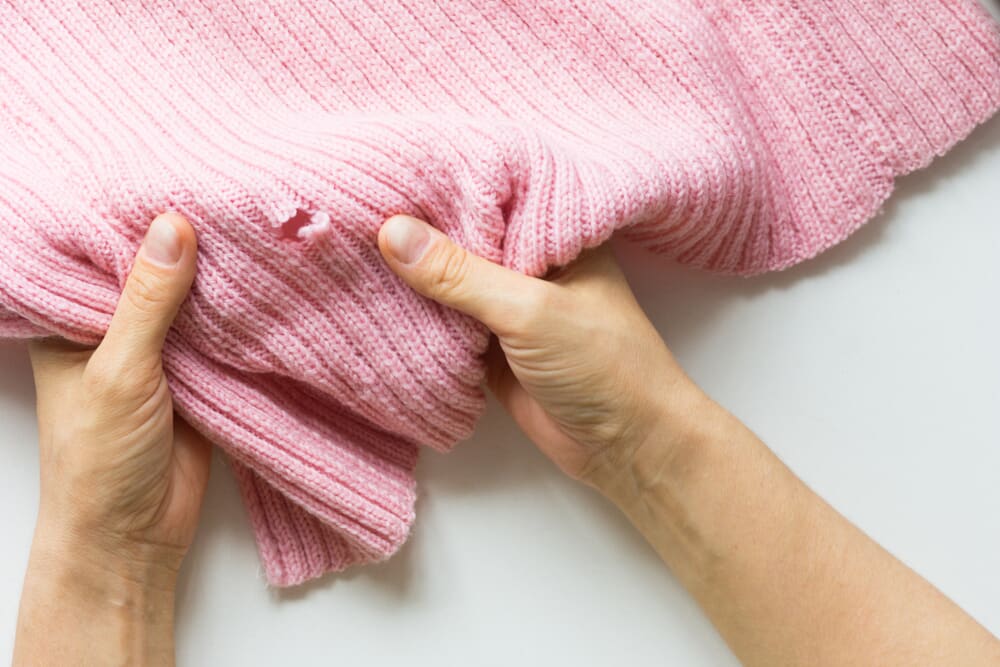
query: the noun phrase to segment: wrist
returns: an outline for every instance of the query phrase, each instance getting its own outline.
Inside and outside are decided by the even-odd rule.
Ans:
[[[62,604],[101,615],[112,611],[116,619],[156,626],[172,622],[176,578],[162,573],[151,574],[148,567],[125,562],[117,557],[100,562],[95,554],[89,554],[79,551],[67,552],[60,548],[56,549],[36,543],[32,546],[25,586],[38,585],[56,592]]]
[[[40,524],[36,531],[24,584],[14,664],[69,661],[91,664],[172,664],[176,570],[161,561],[159,555],[140,548],[107,549],[52,530],[51,526]],[[45,629],[54,627],[62,628],[56,634]]]
[[[646,505],[645,497],[653,490],[668,487],[683,476],[697,474],[697,462],[704,459],[703,453],[713,440],[717,440],[733,418],[685,376],[650,399],[652,418],[649,426],[640,438],[619,447],[594,461],[588,469],[584,479],[635,520],[636,509]]]
[[[68,572],[91,583],[112,586],[123,581],[130,582],[134,588],[142,589],[148,596],[157,598],[172,597],[184,553],[175,548],[146,542],[124,536],[108,534],[97,528],[88,529],[51,518],[43,514],[39,514],[31,549],[32,558],[57,572]]]

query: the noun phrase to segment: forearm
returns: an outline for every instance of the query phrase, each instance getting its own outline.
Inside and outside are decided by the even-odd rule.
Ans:
[[[41,526],[36,532],[22,594],[15,645],[14,665],[64,664],[141,665],[170,665],[174,664],[173,619],[175,571],[161,563],[148,560],[142,553],[107,553],[51,534]]]
[[[698,392],[658,435],[643,443],[619,472],[602,480],[603,490],[622,508],[701,605],[738,656],[748,665],[805,664],[813,665],[872,664],[999,664],[1000,644],[940,592],[876,544],[812,492],[740,422]]]

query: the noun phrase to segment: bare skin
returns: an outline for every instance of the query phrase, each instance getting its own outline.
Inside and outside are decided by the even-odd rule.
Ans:
[[[425,223],[398,215],[385,223],[377,240],[388,265],[418,292],[482,321],[497,337],[489,358],[489,386],[531,440],[566,473],[596,488],[627,515],[696,599],[740,659],[747,665],[839,665],[1000,664],[1000,643],[936,589],[872,541],[809,490],[749,430],[692,384],[641,310],[608,249],[593,251],[545,280],[522,276],[467,253]],[[43,485],[39,519],[22,601],[14,664],[109,663],[172,664],[173,590],[178,568],[194,534],[208,470],[208,445],[174,417],[159,360],[162,340],[192,281],[195,247],[193,230],[177,215],[167,215],[183,248],[175,264],[149,261],[143,248],[107,337],[96,352],[46,341],[32,348],[37,387]]]

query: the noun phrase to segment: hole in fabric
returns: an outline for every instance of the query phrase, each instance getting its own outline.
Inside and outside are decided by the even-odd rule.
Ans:
[[[297,209],[294,215],[282,224],[279,230],[280,239],[295,240],[300,238],[299,231],[304,227],[312,223],[312,215],[307,211],[301,209]]]
[[[326,212],[321,210],[312,212],[297,208],[295,213],[278,228],[277,233],[278,237],[285,240],[295,240],[314,241],[329,233],[331,226],[331,216]]]

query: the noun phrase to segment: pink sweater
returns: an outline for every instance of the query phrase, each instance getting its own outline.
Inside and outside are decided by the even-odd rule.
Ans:
[[[878,211],[898,175],[926,165],[1000,106],[1000,36],[976,0],[557,0],[113,1],[13,0],[0,6],[0,337],[59,335],[90,344],[101,339],[146,226],[161,210],[178,209],[194,223],[202,243],[197,281],[166,343],[165,366],[180,413],[229,453],[242,489],[270,583],[288,586],[349,565],[387,558],[404,542],[414,516],[414,468],[419,444],[444,450],[469,435],[483,407],[481,354],[488,339],[483,326],[415,295],[385,268],[375,246],[376,231],[387,215],[403,212],[427,219],[477,254],[535,276],[622,231],[622,235],[693,266],[742,275],[788,267],[841,240]]]

